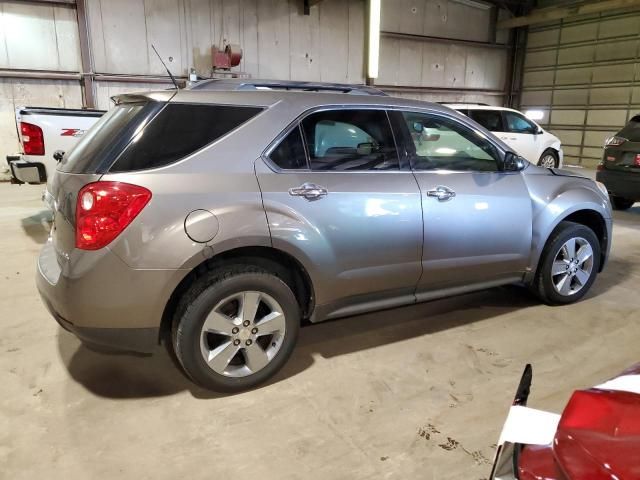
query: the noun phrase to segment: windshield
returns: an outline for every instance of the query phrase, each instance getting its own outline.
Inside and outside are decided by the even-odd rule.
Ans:
[[[146,103],[130,103],[116,106],[102,116],[98,122],[91,127],[73,148],[66,153],[58,168],[61,171],[69,173],[95,173],[102,161],[111,154],[117,154],[116,150],[120,143],[121,135],[127,126],[137,122],[145,115],[141,115]]]

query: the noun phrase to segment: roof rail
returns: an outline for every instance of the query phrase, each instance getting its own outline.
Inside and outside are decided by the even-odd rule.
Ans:
[[[447,102],[442,101],[441,102],[437,102],[438,104],[445,105],[473,105],[486,106],[490,106],[489,104],[478,102],[466,102],[446,101]]]
[[[231,90],[274,90],[341,93],[359,95],[370,95],[387,96],[384,92],[376,88],[365,85],[357,85],[334,83],[281,80],[262,80],[234,78],[222,79],[209,79],[200,81],[190,86],[189,90],[206,90],[210,91]]]

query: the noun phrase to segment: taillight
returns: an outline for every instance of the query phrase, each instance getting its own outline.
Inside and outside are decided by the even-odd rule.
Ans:
[[[24,153],[28,155],[45,155],[45,147],[42,129],[38,126],[25,122],[20,122],[20,129],[22,137]]]
[[[635,158],[634,165],[640,167],[640,154],[636,154]]]
[[[624,138],[616,136],[611,136],[613,137],[608,137],[605,141],[605,146],[618,146],[626,142],[628,140]]]
[[[604,169],[604,164],[601,162],[597,164],[596,169],[598,171],[603,171]]]
[[[127,227],[146,205],[152,197],[151,191],[143,187],[120,182],[103,181],[87,184],[79,191],[76,204],[76,248],[86,250],[96,250],[104,247],[112,241]]]

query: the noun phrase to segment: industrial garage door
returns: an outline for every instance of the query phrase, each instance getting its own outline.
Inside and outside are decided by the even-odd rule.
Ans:
[[[561,21],[530,28],[527,43],[521,105],[523,110],[541,110],[544,115],[539,123],[561,138],[565,154],[565,163],[592,167],[601,160],[604,139],[615,133],[635,114],[640,112],[640,65],[638,61],[640,38],[640,13],[608,13],[604,14]]]

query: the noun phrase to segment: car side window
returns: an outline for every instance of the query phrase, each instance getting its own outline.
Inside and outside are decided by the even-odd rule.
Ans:
[[[514,133],[531,134],[535,134],[539,128],[535,124],[523,116],[514,112],[506,111],[504,113],[509,133],[510,132]]]
[[[498,110],[469,110],[469,114],[468,116],[488,130],[494,132],[504,132],[504,130],[501,112]]]
[[[277,166],[282,169],[307,169],[308,167],[300,127],[296,125],[287,135],[272,151],[269,156],[270,160]]]
[[[382,110],[367,110],[345,109],[316,112],[303,119],[302,126],[309,156],[311,170],[328,171],[399,170],[399,161],[393,136],[386,112]]]
[[[403,116],[412,139],[412,143],[409,147],[409,155],[413,169],[420,170],[478,171],[483,172],[499,170],[499,153],[496,148],[481,132],[473,130],[452,119],[437,115],[412,112],[402,112]]]

